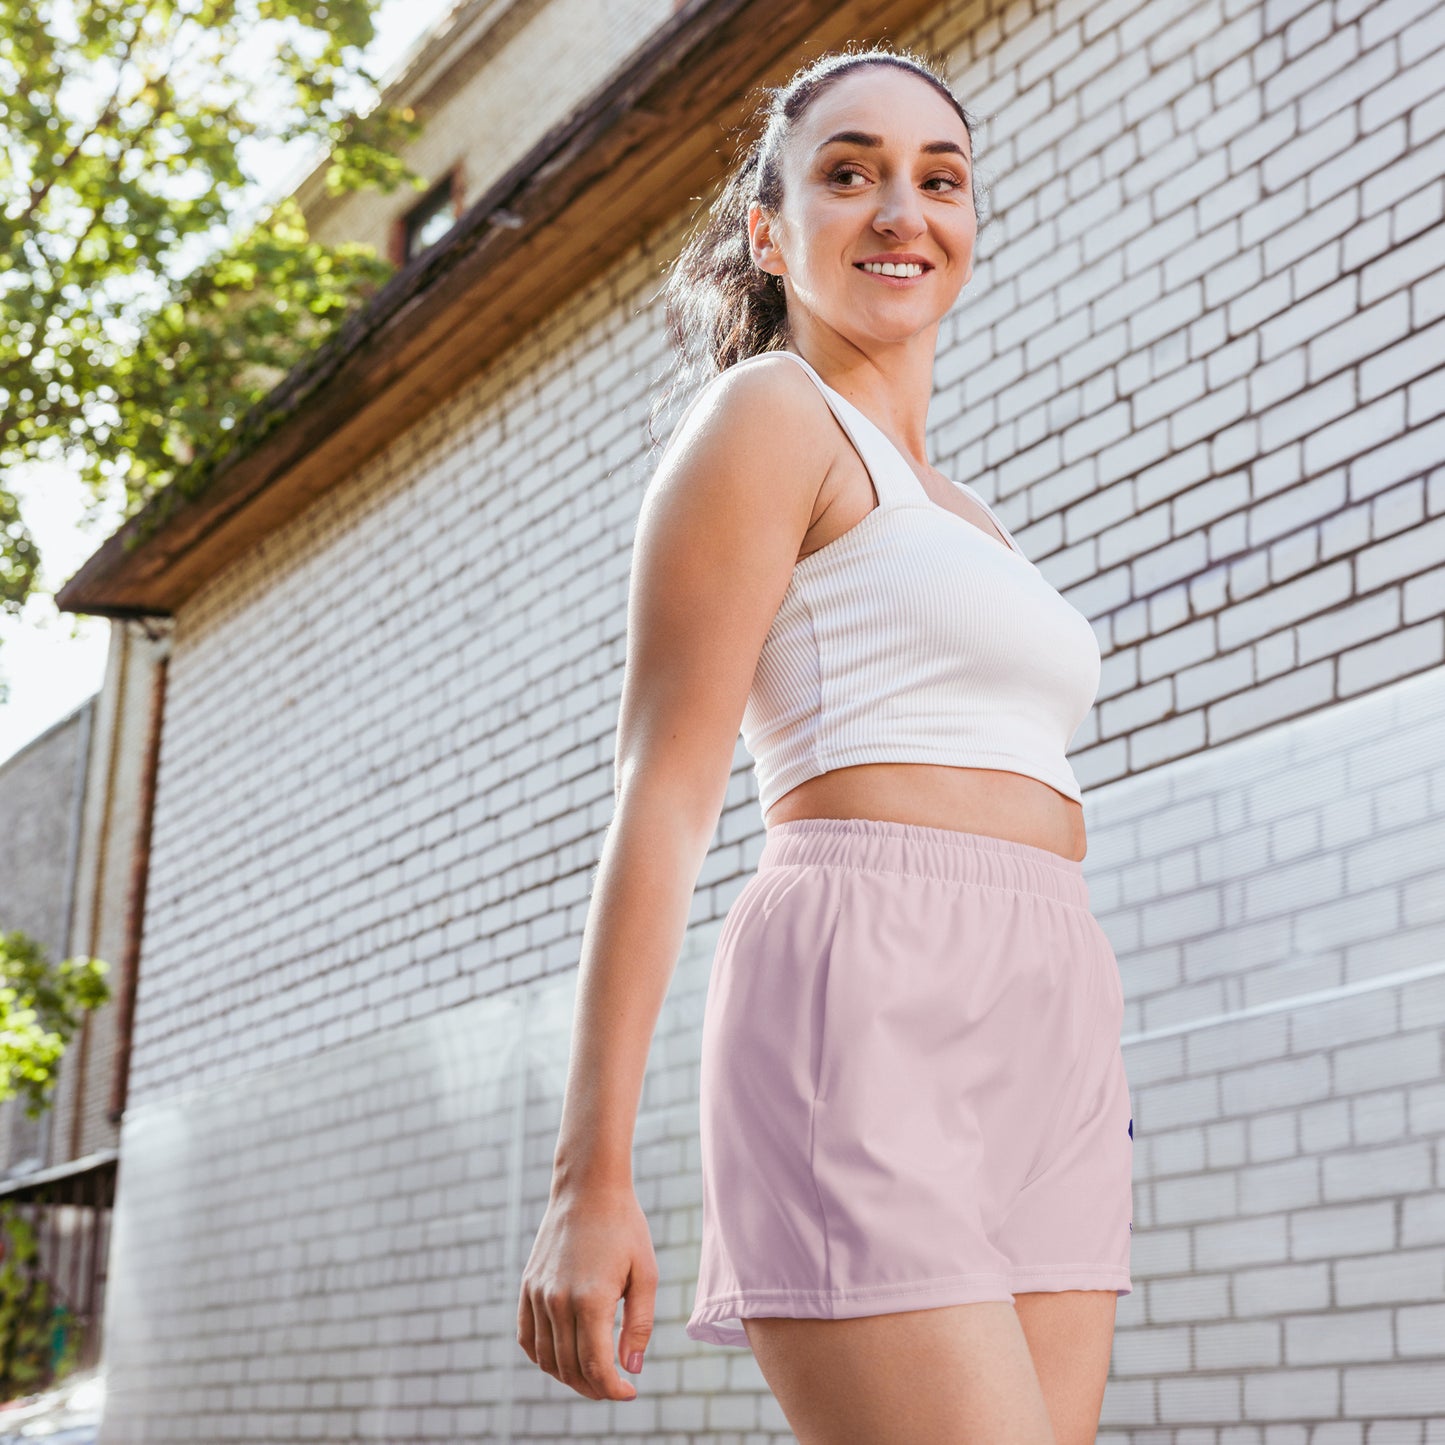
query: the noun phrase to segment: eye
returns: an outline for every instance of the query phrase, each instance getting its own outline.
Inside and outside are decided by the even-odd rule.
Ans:
[[[965,182],[954,173],[941,173],[928,178],[924,183],[927,187],[938,181],[944,181],[950,189],[959,189]],[[861,175],[865,174],[857,167],[846,163],[834,168],[829,174],[828,179],[834,183],[840,183],[842,177],[848,175]],[[943,194],[948,193],[939,189],[935,194]],[[853,189],[857,187],[845,186],[844,189]]]

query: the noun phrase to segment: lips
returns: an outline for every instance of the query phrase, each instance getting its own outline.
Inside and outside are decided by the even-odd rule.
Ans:
[[[853,263],[855,268],[875,282],[886,283],[891,289],[909,289],[925,280],[933,268],[928,263],[912,262],[872,263],[866,262]],[[894,266],[908,266],[920,268],[901,271],[891,270],[871,270],[867,269],[870,264],[890,264]]]
[[[889,255],[884,254],[865,258],[853,264],[860,269],[867,265],[873,264],[914,265],[921,266],[925,272],[934,268],[932,264],[920,256],[911,254]]]

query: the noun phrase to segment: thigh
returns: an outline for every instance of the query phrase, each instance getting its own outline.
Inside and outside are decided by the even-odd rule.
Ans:
[[[1014,1306],[1006,1301],[985,1301],[945,1307],[841,1319],[745,1318],[742,1323],[753,1352],[800,1445],[1056,1445],[1030,1350]]]
[[[1113,1289],[1015,1293],[1015,1308],[1029,1347],[1058,1445],[1094,1445],[1110,1365],[1118,1294]]]

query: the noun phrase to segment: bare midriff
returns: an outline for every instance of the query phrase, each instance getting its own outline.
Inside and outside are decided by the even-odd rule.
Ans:
[[[765,814],[765,826],[796,819],[818,817],[871,819],[985,834],[1042,848],[1072,860],[1083,860],[1086,850],[1083,806],[1040,780],[1007,770],[915,763],[880,762],[839,768],[804,781],[778,799]]]
[[[1087,851],[1082,805],[1046,783],[1025,774],[999,769],[917,763],[880,762],[841,767],[804,781],[776,800],[764,815],[765,826],[808,817],[874,819],[979,833],[1032,845],[1080,861]],[[840,446],[821,487],[814,520],[810,524],[799,559],[837,539],[879,504],[876,490],[856,451],[845,445]],[[1012,550],[987,513],[937,469],[911,459],[895,445],[932,501],[979,528],[1004,550]]]

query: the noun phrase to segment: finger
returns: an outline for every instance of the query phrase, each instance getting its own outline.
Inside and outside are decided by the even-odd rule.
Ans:
[[[519,1296],[517,1316],[517,1343],[530,1360],[535,1364],[538,1360],[536,1349],[536,1330],[528,1286],[524,1285]]]
[[[568,1302],[549,1302],[549,1314],[552,1324],[559,1379],[584,1397],[594,1399],[602,1398],[585,1376],[579,1361],[575,1308]]]
[[[619,1374],[613,1359],[613,1338],[612,1333],[615,1311],[615,1300],[613,1306],[605,1310],[584,1306],[575,1317],[576,1342],[579,1355],[579,1366],[586,1381],[597,1393],[597,1398],[628,1400],[636,1397],[636,1388]]]
[[[557,1359],[555,1334],[545,1298],[539,1293],[533,1293],[532,1305],[535,1322],[535,1342],[539,1367],[546,1373],[560,1379]]]
[[[637,1374],[642,1367],[642,1359],[649,1343],[654,1324],[658,1275],[655,1264],[649,1262],[634,1262],[624,1297],[623,1322],[619,1337],[618,1357],[622,1367],[631,1374]]]

